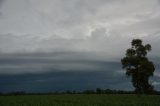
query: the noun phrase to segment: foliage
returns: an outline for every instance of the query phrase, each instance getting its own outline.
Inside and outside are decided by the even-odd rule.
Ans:
[[[121,61],[122,64],[124,69],[126,69],[126,75],[131,76],[132,78],[132,83],[135,88],[135,90],[138,94],[141,93],[146,93],[144,94],[152,93],[153,91],[153,86],[149,84],[149,78],[151,75],[152,77],[155,70],[155,68],[153,62],[149,61],[147,57],[146,57],[148,52],[151,51],[151,45],[149,44],[143,45],[142,40],[138,39],[133,39],[131,43],[131,45],[132,47],[126,50],[126,55]]]

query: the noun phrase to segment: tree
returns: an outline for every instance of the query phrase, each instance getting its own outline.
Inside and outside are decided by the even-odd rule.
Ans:
[[[151,75],[152,77],[155,70],[155,68],[153,62],[149,61],[147,57],[147,53],[151,51],[151,45],[149,44],[143,45],[142,40],[138,39],[133,39],[131,43],[131,48],[127,49],[126,51],[126,55],[125,57],[121,59],[121,64],[122,62],[123,69],[126,69],[126,74],[127,76],[131,76],[131,80],[133,85],[135,88],[135,92],[139,94],[145,94],[152,93],[153,91],[153,87],[150,83],[149,85],[149,78]]]

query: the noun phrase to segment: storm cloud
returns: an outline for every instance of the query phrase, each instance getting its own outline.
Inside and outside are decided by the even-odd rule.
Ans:
[[[131,40],[135,38],[140,38],[146,43],[150,43],[152,46],[152,51],[149,55],[149,58],[154,62],[156,67],[155,78],[153,78],[151,82],[155,85],[156,89],[160,89],[160,80],[159,82],[160,74],[159,70],[160,68],[160,56],[159,54],[160,50],[158,45],[160,45],[160,4],[159,0],[105,0],[44,0],[0,0],[0,82],[2,86],[0,91],[8,91],[21,89],[22,90],[26,90],[30,87],[27,81],[34,81],[34,85],[47,81],[48,85],[41,85],[41,92],[43,88],[43,86],[46,91],[58,89],[62,90],[65,86],[69,89],[76,88],[93,88],[97,87],[118,89],[132,89],[130,83],[130,79],[126,79],[125,72],[121,68],[120,60],[125,55],[125,51],[130,45]],[[49,85],[53,82],[63,81],[64,79],[66,82],[56,87]],[[80,84],[72,86],[64,84],[71,82],[74,82],[75,78],[75,84]],[[85,82],[91,83],[92,86],[85,85]],[[90,74],[92,77],[85,78]],[[36,86],[31,88],[36,90]],[[15,77],[18,78],[11,82]],[[75,75],[76,77],[70,78],[70,77]],[[82,82],[78,82],[80,78]],[[18,81],[22,79],[22,82]]]

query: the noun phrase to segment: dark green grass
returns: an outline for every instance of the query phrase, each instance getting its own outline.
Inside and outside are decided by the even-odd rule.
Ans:
[[[141,96],[139,97],[135,95],[84,95],[80,94],[78,95],[35,95],[17,96],[0,96],[0,106],[160,106],[160,96],[153,95],[147,96]]]

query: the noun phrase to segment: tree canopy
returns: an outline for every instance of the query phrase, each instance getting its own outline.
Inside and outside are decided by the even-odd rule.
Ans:
[[[155,70],[155,68],[153,62],[148,60],[147,55],[147,53],[151,51],[151,45],[149,44],[143,45],[142,40],[138,39],[133,39],[131,43],[131,48],[130,48],[126,50],[126,55],[121,61],[124,70],[125,68],[126,70],[126,74],[127,76],[131,76],[131,80],[133,85],[135,88],[135,90],[138,94],[143,93],[147,94],[152,92],[153,91],[153,87],[150,83],[149,85],[149,78],[151,75],[152,77]]]

